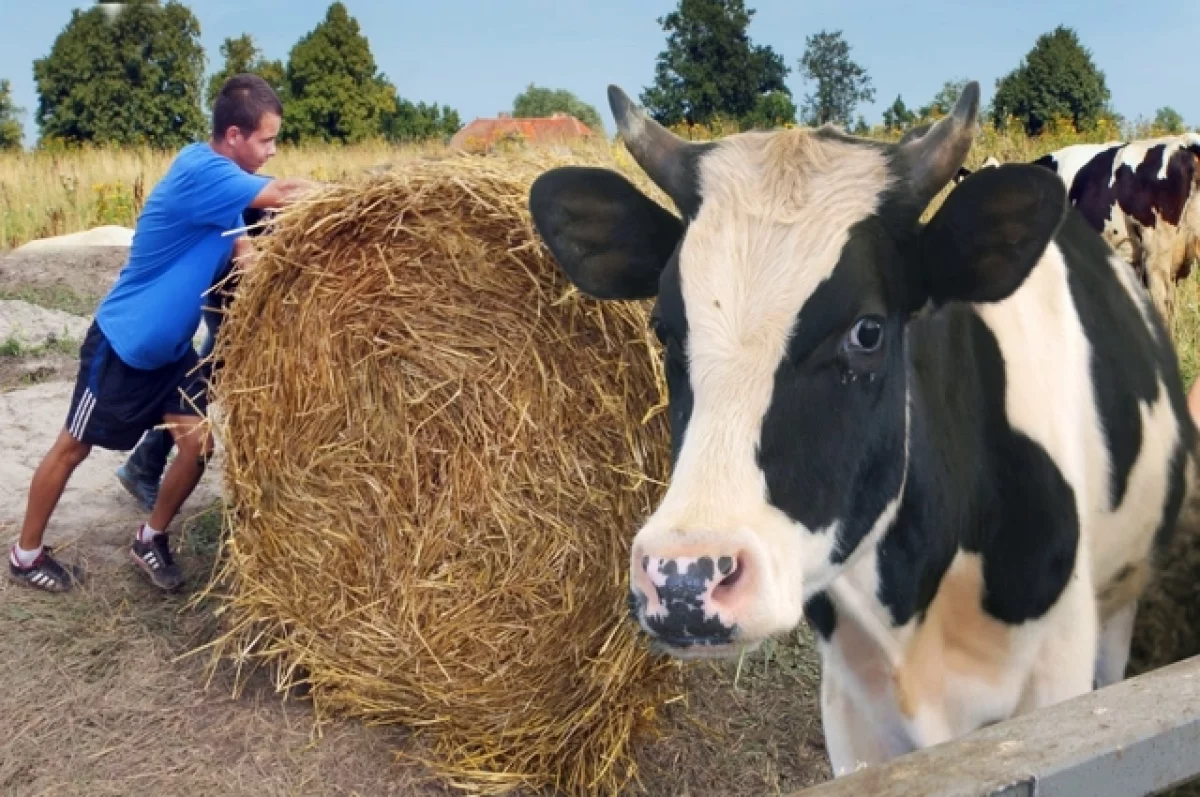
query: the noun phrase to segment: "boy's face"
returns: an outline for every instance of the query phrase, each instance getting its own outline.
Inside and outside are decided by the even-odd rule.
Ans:
[[[275,145],[281,123],[281,116],[269,112],[263,115],[257,128],[251,135],[246,136],[236,126],[230,127],[226,134],[226,141],[232,159],[247,172],[254,173],[258,172],[276,152]]]

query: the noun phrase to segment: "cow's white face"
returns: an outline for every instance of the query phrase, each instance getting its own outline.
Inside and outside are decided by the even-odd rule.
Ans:
[[[670,486],[661,505],[632,541],[631,581],[643,624],[668,644],[714,653],[728,640],[756,641],[798,625],[805,601],[835,575],[846,546],[882,528],[895,511],[904,472],[904,375],[900,319],[889,315],[883,284],[873,273],[874,260],[897,255],[881,228],[876,246],[892,251],[874,254],[861,239],[847,249],[856,228],[876,214],[892,178],[883,151],[797,131],[745,135],[724,141],[698,160],[700,205],[663,280],[653,323],[666,349],[672,406],[691,409],[671,419],[678,450]],[[875,473],[866,517],[847,503],[864,489],[859,477],[866,457],[887,449],[887,473]],[[703,604],[704,613],[681,611],[690,601]],[[862,255],[867,262],[848,262],[847,253]]]
[[[642,628],[675,655],[722,655],[797,626],[807,602],[894,520],[904,490],[910,428],[904,336],[906,321],[928,300],[984,300],[1004,297],[1019,285],[1060,220],[1066,201],[1061,182],[1040,167],[1004,166],[962,184],[924,232],[915,226],[923,206],[953,175],[966,155],[979,95],[975,87],[946,122],[897,147],[856,140],[832,131],[748,133],[712,145],[686,146],[634,110],[622,93],[609,93],[634,157],[685,211],[683,221],[663,211],[613,171],[575,168],[553,170],[535,182],[530,198],[535,222],[568,275],[582,290],[601,299],[657,297],[652,323],[664,347],[675,468],[664,500],[632,540],[631,607]]]

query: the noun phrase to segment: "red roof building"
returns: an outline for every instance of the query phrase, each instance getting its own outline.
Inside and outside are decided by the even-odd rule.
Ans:
[[[451,148],[475,152],[484,152],[489,150],[497,143],[504,140],[518,140],[532,144],[550,145],[567,143],[571,140],[594,135],[593,131],[573,116],[563,113],[556,113],[549,117],[523,118],[514,118],[503,112],[498,118],[478,118],[459,130],[448,143]]]

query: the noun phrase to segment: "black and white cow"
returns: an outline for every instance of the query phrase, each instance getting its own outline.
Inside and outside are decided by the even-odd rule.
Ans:
[[[1200,182],[1200,134],[1191,134],[1133,141],[1071,145],[1049,153],[1032,162],[1058,174],[1068,188],[1068,200],[1077,207],[1086,221],[1131,264],[1139,278],[1149,290],[1154,304],[1169,325],[1174,314],[1174,285],[1189,275],[1191,260],[1200,259]],[[958,183],[971,172],[960,169]]]
[[[902,146],[854,138],[833,129],[750,131],[713,142],[687,143],[660,127],[614,86],[608,95],[623,138],[640,167],[673,199],[682,217],[659,206],[615,170],[574,166],[548,170],[530,189],[534,224],[570,280],[584,293],[601,300],[655,299],[651,318],[665,357],[673,456],[669,488],[631,542],[631,613],[658,647],[678,657],[727,656],[793,629],[805,618],[818,632],[822,662],[821,707],[828,750],[836,774],[954,737],[1123,678],[1137,598],[1196,478],[1195,427],[1189,418],[1172,343],[1130,272],[1068,203],[1064,183],[1044,168],[1017,164],[982,170],[952,192],[927,226],[918,217],[964,162],[976,123],[980,87],[969,83],[952,114]]]

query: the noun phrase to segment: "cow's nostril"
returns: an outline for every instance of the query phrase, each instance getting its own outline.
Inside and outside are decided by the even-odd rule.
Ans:
[[[642,558],[642,566],[643,572],[649,573],[649,556],[644,555]]]
[[[718,599],[729,592],[742,579],[745,568],[740,556],[735,558],[723,555],[718,562],[718,571],[722,576],[713,590],[713,596]]]

